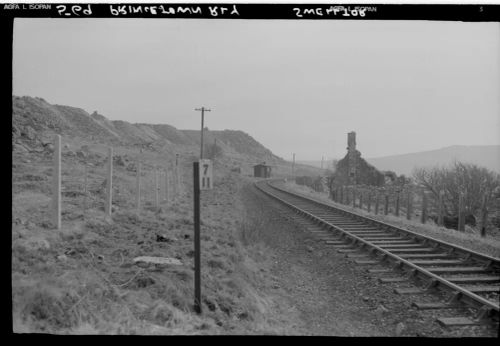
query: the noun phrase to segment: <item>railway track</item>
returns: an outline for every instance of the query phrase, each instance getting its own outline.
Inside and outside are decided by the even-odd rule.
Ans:
[[[444,326],[463,326],[499,323],[500,271],[500,259],[486,255],[449,243],[415,233],[353,212],[343,208],[335,207],[289,191],[277,186],[277,181],[261,181],[254,185],[267,195],[282,203],[298,215],[294,220],[307,219],[319,226],[313,231],[328,244],[339,248],[339,252],[345,252],[355,259],[356,263],[362,265],[386,264],[393,267],[389,269],[368,269],[372,273],[387,273],[396,272],[403,273],[404,277],[382,278],[380,280],[387,283],[411,280],[415,287],[407,289],[395,289],[400,294],[440,293],[446,300],[436,303],[412,303],[419,309],[451,309],[467,307],[473,308],[475,315],[467,317],[438,317],[437,322]]]

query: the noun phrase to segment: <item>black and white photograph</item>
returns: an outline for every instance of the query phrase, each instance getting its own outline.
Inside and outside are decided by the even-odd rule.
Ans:
[[[11,75],[5,76],[7,124],[5,137],[11,161],[11,253],[11,331],[16,334],[98,335],[246,335],[419,338],[499,338],[500,279],[500,4],[450,3],[440,4],[348,2],[156,2],[146,3],[1,3],[0,15],[5,39],[1,43],[12,63]]]

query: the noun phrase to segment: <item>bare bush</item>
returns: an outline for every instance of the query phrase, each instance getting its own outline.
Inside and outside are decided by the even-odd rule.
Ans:
[[[413,171],[413,177],[416,183],[422,186],[431,192],[437,200],[440,190],[444,191],[443,201],[446,215],[457,215],[459,210],[459,194],[463,193],[464,208],[466,215],[478,215],[483,206],[483,202],[486,201],[486,209],[494,208],[494,199],[497,198],[496,193],[500,187],[500,175],[485,168],[472,164],[456,161],[447,167],[418,168]]]

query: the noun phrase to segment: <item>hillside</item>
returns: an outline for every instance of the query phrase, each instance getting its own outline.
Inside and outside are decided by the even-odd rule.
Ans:
[[[412,170],[416,167],[420,167],[440,165],[446,165],[456,160],[476,164],[480,166],[485,167],[493,171],[500,172],[500,145],[482,146],[466,146],[456,145],[435,150],[413,153],[375,158],[366,158],[368,162],[381,170],[390,170],[400,174],[411,175]]]
[[[17,333],[81,334],[242,334],[297,333],[297,323],[303,323],[302,334],[308,330],[299,313],[290,313],[294,307],[288,298],[275,295],[281,286],[287,287],[288,274],[274,267],[276,255],[263,247],[260,232],[275,234],[275,224],[262,224],[263,203],[251,187],[254,182],[252,165],[263,160],[273,165],[273,172],[290,173],[290,163],[282,160],[247,134],[240,131],[206,131],[206,157],[215,141],[220,148],[213,160],[213,190],[203,191],[201,203],[201,238],[203,291],[202,296],[203,315],[195,314],[193,307],[193,204],[192,163],[199,155],[199,131],[180,130],[165,124],[133,124],[123,121],[112,121],[100,114],[69,106],[53,105],[40,98],[14,97],[12,120],[12,306],[13,330]],[[54,168],[52,135],[61,134],[61,226],[56,230],[52,205]],[[113,146],[112,215],[106,215],[105,207],[108,165],[107,146]],[[169,260],[167,264],[147,263],[151,257]],[[176,170],[176,154],[180,154]]]
[[[23,150],[29,150],[50,142],[52,135],[56,133],[76,139],[97,141],[102,144],[141,148],[156,151],[171,151],[194,154],[199,151],[200,139],[200,132],[196,130],[179,130],[172,126],[165,124],[150,124],[138,123],[134,124],[120,120],[110,120],[97,112],[90,114],[83,109],[62,105],[53,105],[40,98],[13,96],[12,128],[14,149]],[[205,134],[205,147],[207,151],[216,143],[220,150],[222,155],[238,162],[245,162],[251,165],[264,161],[272,165],[277,164],[281,165],[288,164],[245,132],[232,130],[214,131],[207,130]]]

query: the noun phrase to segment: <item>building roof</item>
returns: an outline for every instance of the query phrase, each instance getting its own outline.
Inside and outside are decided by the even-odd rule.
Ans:
[[[272,167],[269,165],[267,165],[263,163],[259,164],[257,164],[252,167],[260,167],[258,166],[263,167]]]

